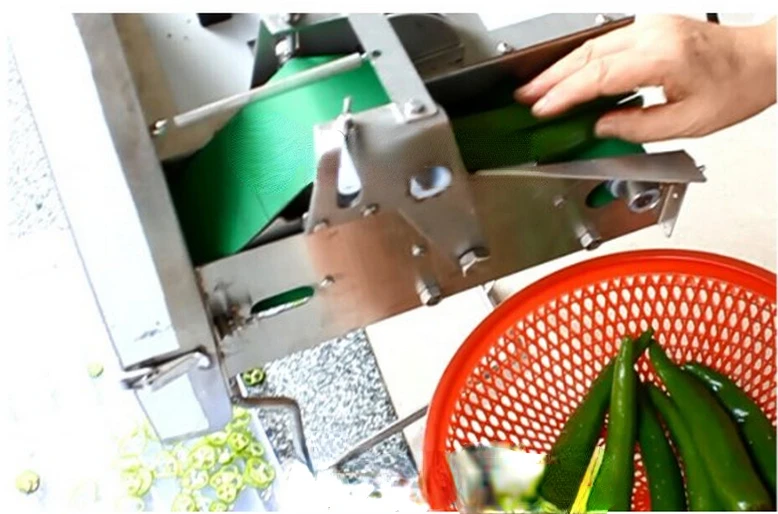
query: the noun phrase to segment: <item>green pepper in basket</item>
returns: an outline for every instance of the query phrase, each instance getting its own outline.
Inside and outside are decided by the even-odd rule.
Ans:
[[[753,510],[772,510],[771,497],[753,466],[745,446],[741,440],[736,426],[711,392],[692,375],[688,374],[672,362],[655,341],[649,345],[649,355],[655,369],[664,384],[690,431],[704,463],[710,474],[711,480],[723,508],[730,511]]]
[[[614,370],[614,361],[610,361],[603,369],[591,385],[585,397],[569,418],[548,455],[548,467],[539,487],[540,495],[547,501],[564,510],[570,509],[576,497],[579,487],[588,467],[599,437],[609,403]],[[634,342],[635,348],[633,362],[644,352],[654,333],[650,330],[643,334]]]
[[[638,377],[634,369],[635,355],[635,345],[626,337],[620,346],[615,363],[609,413],[608,427],[604,457],[589,498],[588,511],[630,511],[634,474],[634,453],[637,434],[637,412],[636,408]]]
[[[689,363],[682,368],[697,377],[715,394],[737,424],[750,455],[765,483],[769,488],[775,502],[776,480],[776,429],[755,402],[732,381],[723,375],[701,364],[695,363]]]
[[[696,446],[691,433],[682,418],[678,408],[669,397],[656,387],[648,384],[647,389],[650,400],[664,421],[670,433],[681,460],[683,466],[688,503],[691,511],[720,511],[721,507],[717,497],[706,466]]]
[[[638,390],[639,419],[638,424],[638,439],[641,455],[645,469],[650,493],[652,511],[686,511],[686,502],[684,484],[680,469],[673,450],[665,436],[665,432],[647,395],[645,387],[641,386]]]

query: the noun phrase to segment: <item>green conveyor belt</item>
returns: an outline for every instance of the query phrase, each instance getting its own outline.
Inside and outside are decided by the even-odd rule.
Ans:
[[[315,159],[313,145],[313,126],[334,119],[341,111],[344,97],[352,96],[352,112],[358,112],[387,104],[389,100],[370,64],[365,64],[360,68],[275,97],[255,102],[245,107],[180,169],[170,175],[169,185],[184,236],[194,263],[199,265],[237,253],[278,215],[307,186],[311,184],[315,175]],[[525,163],[531,161],[552,162],[562,160],[587,159],[643,152],[641,146],[614,140],[597,140],[592,133],[594,123],[602,113],[615,107],[620,98],[604,98],[591,103],[559,119],[542,122],[532,117],[526,107],[509,103],[485,112],[454,117],[452,123],[464,162],[470,171]],[[288,61],[271,80],[277,80],[333,60],[339,56],[296,58]]]

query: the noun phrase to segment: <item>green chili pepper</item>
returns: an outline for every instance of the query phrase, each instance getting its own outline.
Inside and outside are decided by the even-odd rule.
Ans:
[[[262,384],[265,380],[265,371],[261,368],[254,368],[241,374],[241,377],[246,386],[251,387],[256,386]]]
[[[771,498],[755,469],[753,469],[750,457],[739,435],[735,424],[710,391],[698,380],[675,365],[656,343],[652,342],[649,347],[649,354],[654,367],[673,400],[674,404],[678,406],[685,423],[688,427],[709,472],[718,497],[724,509],[732,511],[747,510],[770,510],[772,506]]]
[[[228,504],[221,501],[213,501],[209,506],[209,512],[228,512],[232,508]]]
[[[680,469],[673,450],[665,436],[665,432],[648,397],[644,387],[639,387],[638,394],[639,413],[638,434],[641,455],[647,476],[651,499],[651,511],[686,511],[686,503],[684,485]]]
[[[138,469],[122,471],[121,478],[125,488],[125,491],[128,496],[141,498],[147,494],[151,487],[154,479],[152,471],[146,468],[140,468]]]
[[[213,468],[217,462],[217,454],[215,448],[205,442],[200,442],[193,447],[189,454],[188,459],[189,466],[199,470],[208,470]]]
[[[597,443],[609,404],[614,372],[614,361],[610,361],[602,370],[579,405],[569,418],[548,455],[548,466],[539,487],[540,494],[543,499],[563,510],[568,510],[573,504]],[[650,330],[643,334],[634,342],[635,348],[634,357],[635,361],[643,353],[654,333]]]
[[[189,494],[181,493],[176,496],[173,501],[171,506],[171,510],[175,512],[198,512],[196,500]]]
[[[701,364],[695,363],[689,363],[682,368],[697,377],[714,393],[736,423],[753,461],[775,501],[776,481],[776,429],[755,402],[732,381],[723,375]]]
[[[704,461],[699,452],[689,429],[683,419],[677,405],[659,389],[652,385],[648,385],[647,391],[652,404],[656,409],[664,421],[670,433],[681,460],[685,478],[686,491],[690,510],[695,511],[720,511],[721,507]]]
[[[630,511],[634,474],[634,453],[637,434],[637,413],[636,408],[638,377],[634,369],[635,355],[635,344],[628,338],[622,341],[615,363],[611,395],[605,452],[600,470],[595,480],[588,504],[588,511]]]

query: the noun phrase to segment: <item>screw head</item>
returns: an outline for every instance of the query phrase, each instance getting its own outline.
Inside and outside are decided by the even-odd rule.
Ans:
[[[151,127],[150,131],[153,137],[157,137],[162,135],[167,131],[168,120],[162,119],[154,122]]]
[[[369,217],[377,213],[380,207],[376,204],[370,204],[363,209],[362,213],[363,217]]]
[[[502,41],[504,42],[499,42],[497,46],[497,52],[501,55],[505,55],[514,51],[515,49],[514,47],[506,42]]]
[[[425,111],[425,106],[420,100],[416,99],[410,99],[404,106],[404,111],[407,116],[418,115]]]
[[[426,249],[423,245],[415,244],[411,247],[411,253],[413,257],[421,257],[425,255],[426,253]]]

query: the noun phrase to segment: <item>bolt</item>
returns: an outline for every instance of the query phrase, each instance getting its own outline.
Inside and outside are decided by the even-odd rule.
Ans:
[[[151,127],[150,131],[153,137],[157,137],[162,135],[167,131],[168,120],[162,119],[154,122]]]
[[[422,304],[426,306],[433,306],[438,304],[442,300],[442,295],[439,286],[435,282],[424,284],[419,293],[419,297]]]
[[[406,116],[419,115],[425,111],[425,106],[420,100],[416,99],[411,99],[404,105],[404,109]]]
[[[373,215],[378,212],[379,208],[380,207],[376,204],[370,204],[363,209],[362,213],[363,217],[369,217]]]
[[[411,253],[413,257],[420,257],[424,256],[426,252],[426,248],[423,245],[415,244],[411,247]]]
[[[488,260],[490,256],[488,249],[481,247],[476,247],[464,253],[458,260],[464,277],[468,274],[469,270],[477,264],[484,261]]]
[[[285,13],[283,17],[283,21],[289,25],[294,25],[298,23],[302,18],[303,14],[301,13]]]
[[[501,55],[505,55],[514,51],[515,49],[514,47],[506,42],[503,41],[498,43],[497,48],[497,52]]]
[[[600,237],[594,235],[588,231],[586,231],[580,236],[579,240],[582,246],[586,250],[591,251],[597,249],[601,245],[602,241]]]
[[[329,227],[329,223],[327,220],[323,220],[313,226],[313,232],[318,232],[325,229]]]
[[[321,288],[326,288],[332,285],[335,281],[334,277],[330,275],[327,275],[321,280],[319,284]]]

